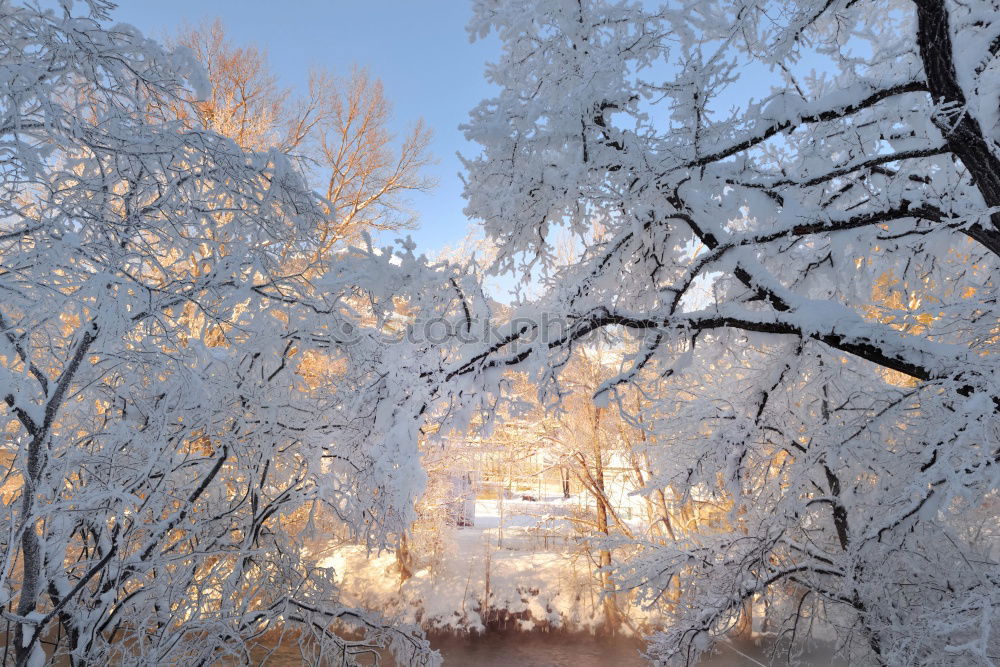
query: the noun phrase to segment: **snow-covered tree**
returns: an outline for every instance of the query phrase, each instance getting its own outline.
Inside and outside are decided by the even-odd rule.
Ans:
[[[500,92],[474,110],[465,134],[484,148],[480,156],[467,160],[469,212],[498,249],[493,271],[534,276],[548,288],[545,297],[520,309],[501,339],[449,367],[444,377],[489,379],[497,368],[515,366],[533,372],[547,398],[559,397],[559,374],[581,339],[597,329],[614,328],[634,337],[638,348],[627,368],[596,391],[597,401],[614,400],[629,382],[657,400],[642,422],[651,425],[652,486],[687,494],[710,493],[732,509],[718,528],[650,545],[618,578],[656,601],[678,576],[682,582],[671,625],[649,647],[655,657],[692,662],[756,603],[769,606],[767,623],[792,650],[835,628],[838,649],[853,660],[889,664],[991,664],[1000,652],[996,491],[1000,466],[997,275],[1000,252],[1000,12],[995,2],[935,0],[680,1],[666,5],[592,0],[478,0],[471,34],[499,33],[502,57],[487,73]],[[565,228],[582,238],[577,261],[560,269],[552,240]]]
[[[66,0],[55,9],[3,0],[0,7],[0,393],[5,469],[0,584],[10,658],[20,665],[67,658],[74,664],[162,664],[260,660],[267,632],[301,647],[306,660],[352,660],[387,645],[412,661],[434,660],[421,636],[340,604],[332,573],[317,567],[304,545],[308,528],[321,519],[377,548],[408,525],[422,478],[416,446],[424,389],[418,351],[391,334],[398,298],[427,315],[447,312],[464,277],[445,266],[430,266],[406,244],[396,250],[365,247],[326,253],[330,206],[308,188],[298,165],[277,150],[252,153],[214,132],[165,118],[159,110],[205,90],[205,79],[187,50],[166,51],[128,25],[109,26],[110,1],[88,0],[81,14]]]

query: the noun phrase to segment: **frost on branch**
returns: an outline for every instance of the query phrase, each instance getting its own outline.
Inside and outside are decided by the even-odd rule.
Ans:
[[[436,661],[419,632],[340,605],[332,573],[319,568],[306,543],[318,531],[378,548],[390,545],[408,522],[422,480],[416,443],[422,405],[422,351],[396,343],[387,321],[399,299],[430,312],[452,306],[431,296],[466,279],[448,266],[430,266],[406,247],[321,249],[327,206],[307,187],[298,164],[276,151],[249,153],[213,131],[185,129],[166,112],[202,78],[186,54],[167,52],[129,26],[107,26],[110,3],[94,0],[79,15],[70,1],[57,11],[9,2],[0,4],[0,398],[6,444],[1,584],[7,616],[18,629],[8,640],[19,664],[68,658],[75,664],[154,664],[260,660],[269,636],[300,644],[305,656],[342,656],[347,663],[381,645],[416,663]]]
[[[596,330],[617,338],[628,361],[599,390],[601,400],[616,399],[616,388],[630,383],[658,400],[639,419],[649,428],[649,453],[657,471],[648,491],[669,486],[675,497],[710,499],[722,512],[716,524],[663,540],[637,541],[641,556],[618,566],[618,582],[667,610],[674,622],[650,644],[652,656],[688,663],[749,617],[793,656],[811,639],[828,638],[850,660],[886,664],[992,664],[999,652],[996,511],[1000,464],[997,275],[1000,252],[1000,157],[996,121],[1000,29],[995,3],[938,0],[841,2],[679,2],[652,9],[648,3],[479,1],[469,30],[474,36],[496,31],[504,45],[488,76],[501,90],[474,110],[465,131],[483,152],[466,160],[468,209],[498,248],[494,272],[531,271],[548,288],[544,297],[519,309],[518,321],[539,321],[542,312],[570,323],[562,334],[542,340],[531,324],[511,333],[509,340],[455,365],[455,375],[514,366],[533,372],[544,394],[555,396],[566,359]],[[573,262],[559,261],[553,239],[565,228],[581,239]]]

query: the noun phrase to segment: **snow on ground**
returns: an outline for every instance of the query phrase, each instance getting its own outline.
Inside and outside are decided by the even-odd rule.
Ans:
[[[539,502],[516,500],[476,500],[475,526],[454,528],[446,539],[443,560],[432,568],[420,570],[400,587],[394,553],[367,554],[364,547],[343,547],[321,562],[321,566],[335,568],[346,602],[399,614],[402,621],[419,623],[428,630],[481,632],[486,629],[482,600],[488,600],[489,620],[497,620],[501,610],[521,617],[515,621],[520,629],[529,630],[541,625],[578,631],[596,631],[602,620],[599,595],[593,575],[593,565],[579,546],[564,537],[573,533],[565,526],[566,507],[577,499],[544,498]]]

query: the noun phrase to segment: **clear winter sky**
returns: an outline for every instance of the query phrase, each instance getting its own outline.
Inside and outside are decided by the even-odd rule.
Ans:
[[[134,25],[148,36],[159,39],[174,33],[185,22],[194,24],[220,17],[231,40],[238,44],[254,43],[265,51],[281,85],[304,89],[310,66],[322,66],[335,73],[346,74],[355,62],[383,80],[386,94],[393,104],[394,128],[400,136],[421,116],[435,133],[431,149],[438,162],[429,169],[439,186],[429,195],[414,195],[410,200],[419,217],[420,229],[411,234],[422,252],[433,251],[446,244],[457,244],[466,233],[468,222],[462,212],[461,184],[458,174],[462,167],[454,153],[475,154],[478,147],[467,143],[458,128],[474,105],[492,93],[483,76],[485,62],[495,60],[500,48],[495,38],[470,44],[465,28],[472,4],[456,0],[120,0],[112,20]]]

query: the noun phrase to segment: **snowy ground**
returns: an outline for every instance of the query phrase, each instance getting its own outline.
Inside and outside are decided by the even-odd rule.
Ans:
[[[502,609],[512,615],[530,611],[530,619],[513,620],[525,631],[541,624],[578,631],[594,631],[602,620],[592,563],[566,535],[572,534],[561,517],[578,499],[557,498],[533,500],[476,500],[475,526],[454,529],[441,563],[431,569],[420,570],[400,587],[393,554],[369,555],[360,546],[341,549],[321,563],[336,570],[348,602],[399,613],[405,621],[421,623],[428,630],[484,631],[485,627],[484,608],[488,606],[493,621]]]

